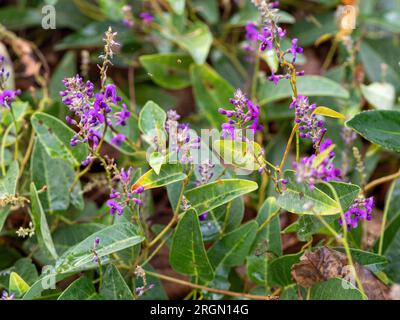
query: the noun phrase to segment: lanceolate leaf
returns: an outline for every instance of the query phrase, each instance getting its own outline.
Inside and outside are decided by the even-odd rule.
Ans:
[[[371,111],[365,111],[358,114],[346,123],[346,125],[354,130],[366,139],[373,143],[377,144],[386,149],[398,152],[400,152],[400,111],[384,110],[375,110]]]
[[[70,140],[75,134],[73,130],[68,127],[60,120],[50,115],[41,112],[37,112],[32,116],[31,121],[32,125],[40,141],[43,145],[47,153],[53,158],[66,160],[76,167],[86,158],[87,152],[85,144],[79,144],[74,147],[70,147]]]
[[[181,89],[190,86],[191,82],[190,81],[189,66],[193,63],[193,59],[189,56],[175,53],[170,53],[166,54],[162,54],[142,55],[139,59],[153,81],[162,87],[169,89]]]
[[[141,186],[143,186],[146,190],[160,187],[168,185],[178,181],[180,181],[186,178],[186,174],[182,173],[182,165],[178,163],[179,164],[163,164],[158,174],[152,169],[147,172],[138,179],[132,187],[133,190]]]
[[[235,179],[227,179],[223,180],[220,180],[200,186],[196,188],[188,190],[184,194],[193,209],[194,208],[199,214],[213,209],[230,201],[240,196],[251,192],[257,189],[258,187],[257,183],[249,180]]]
[[[208,120],[214,127],[219,128],[221,124],[225,120],[222,115],[218,113],[218,108],[226,106],[229,104],[229,99],[232,98],[235,89],[224,79],[219,75],[208,65],[192,65],[191,70],[191,77],[196,103],[200,110],[200,111],[204,113]]]
[[[253,246],[255,250],[264,250],[264,245],[268,251],[278,256],[282,255],[282,244],[280,230],[281,232],[280,223],[280,219],[278,213],[280,209],[274,197],[268,197],[264,202],[257,215],[256,220],[261,227],[264,223],[268,223],[260,230],[258,230],[257,237],[254,246]],[[257,248],[258,245],[261,248]]]
[[[258,225],[254,220],[245,224],[233,231],[227,234],[217,242],[213,246],[208,252],[208,255],[211,263],[215,269],[222,265],[229,267],[236,266],[242,264],[249,252],[255,238]]]
[[[52,211],[65,210],[68,208],[70,200],[69,189],[70,184],[65,174],[67,171],[63,169],[69,165],[66,161],[59,159],[53,159],[48,155],[40,141],[37,140],[32,153],[31,164],[32,181],[39,190],[45,187],[44,191],[40,193],[39,197],[45,211]],[[54,173],[57,173],[57,178],[55,179]]]
[[[133,298],[132,292],[130,290],[124,279],[116,267],[112,264],[108,265],[104,274],[103,286],[100,293],[105,299],[110,300],[132,300]]]
[[[54,244],[51,236],[49,227],[46,218],[46,216],[41,203],[34,183],[32,182],[30,186],[31,204],[31,215],[35,229],[35,233],[37,237],[39,244],[40,244],[47,249],[53,259],[57,259],[58,255],[54,247]]]
[[[277,200],[279,206],[290,212],[300,214],[311,214],[330,215],[339,213],[340,209],[338,203],[332,198],[316,187],[312,191],[306,183],[298,183],[296,180],[294,171],[285,171],[285,178],[288,182],[286,189],[282,194],[280,194]],[[312,210],[308,208],[312,204]]]
[[[118,223],[94,233],[78,244],[66,251],[56,262],[56,269],[58,273],[65,273],[95,266],[96,265],[93,261],[94,254],[90,251],[93,247],[94,241],[97,237],[100,238],[100,243],[96,251],[99,258],[135,245],[142,242],[144,238],[138,234],[135,226],[130,223]]]
[[[208,259],[204,246],[198,217],[196,211],[190,208],[183,216],[179,222],[175,232],[170,250],[169,260],[174,270],[180,273],[193,276],[197,279],[212,280],[214,276],[214,272]]]

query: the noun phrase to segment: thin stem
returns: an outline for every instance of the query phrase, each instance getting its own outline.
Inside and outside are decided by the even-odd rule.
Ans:
[[[354,271],[354,276],[358,287],[360,291],[363,295],[365,297],[366,295],[361,281],[357,273],[352,257],[349,245],[348,246],[347,235],[348,234],[346,221],[344,215],[343,209],[341,205],[340,200],[336,191],[334,187],[330,184],[326,182],[323,182],[330,190],[334,196],[335,200],[337,203],[339,207],[341,219],[343,224],[343,234],[342,241],[345,251],[349,265],[351,266]]]
[[[366,185],[364,189],[365,192],[370,190],[376,186],[393,180],[400,177],[400,169],[398,172],[387,176],[382,177],[378,179],[374,180]]]
[[[14,156],[14,160],[18,160],[19,149],[18,134],[18,127],[16,119],[12,105],[10,105],[10,110],[12,117],[15,130],[15,141]]]
[[[379,245],[378,254],[382,256],[383,250],[384,236],[386,224],[387,222],[387,217],[390,205],[389,205],[391,197],[392,197],[395,187],[396,184],[393,182],[390,187],[387,198],[388,200],[385,206],[383,215],[381,228],[380,235]]]
[[[164,280],[194,288],[210,292],[221,294],[228,296],[258,300],[275,300],[279,297],[271,296],[265,296],[248,294],[230,291],[211,288],[209,287],[197,284],[194,284],[190,282],[178,279],[157,273],[146,270],[146,274]]]
[[[282,172],[285,164],[286,159],[289,153],[292,142],[299,126],[299,125],[297,122],[293,128],[287,143],[279,168],[279,171]]]

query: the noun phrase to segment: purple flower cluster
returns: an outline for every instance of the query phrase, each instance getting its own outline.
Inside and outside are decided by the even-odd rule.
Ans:
[[[324,127],[324,121],[318,118],[318,117],[314,112],[318,105],[309,103],[309,98],[305,96],[301,95],[296,98],[295,97],[290,105],[290,109],[295,108],[295,122],[299,124],[300,138],[304,138],[311,139],[315,148],[316,148],[319,143],[322,139],[326,131]]]
[[[221,125],[222,131],[222,136],[224,137],[229,136],[233,139],[237,139],[236,131],[251,130],[254,135],[258,131],[262,131],[262,127],[259,123],[260,110],[259,106],[254,104],[251,100],[247,98],[245,94],[239,89],[237,89],[234,95],[234,99],[230,99],[230,103],[234,106],[234,110],[226,110],[222,108],[219,108],[218,112],[223,115],[224,115],[230,119],[226,122]]]
[[[193,162],[193,156],[192,152],[195,150],[200,149],[200,144],[201,138],[191,133],[190,127],[188,123],[179,123],[180,115],[174,110],[169,110],[167,113],[167,120],[165,126],[169,139],[169,150],[175,153],[182,164],[191,163]]]
[[[278,26],[279,17],[278,13],[279,1],[274,1],[270,2],[266,0],[254,0],[253,2],[258,8],[262,16],[264,25],[260,31],[254,22],[248,22],[245,27],[246,35],[245,35],[247,42],[244,46],[244,49],[249,52],[255,51],[254,43],[259,43],[259,47],[261,51],[270,50],[274,50],[280,60],[284,59],[286,55],[291,54],[292,56],[291,63],[295,64],[298,54],[303,54],[303,48],[298,45],[298,39],[292,39],[290,48],[284,51],[281,50],[281,41],[287,34],[286,30]],[[292,70],[284,74],[276,74],[275,70],[272,70],[272,74],[267,79],[273,82],[276,86],[281,79],[288,79],[292,77]],[[304,71],[296,72],[297,77],[304,75]]]
[[[118,174],[115,175],[113,180],[117,183],[117,188],[113,188],[111,191],[110,198],[106,203],[110,210],[110,214],[113,215],[117,214],[122,216],[124,208],[129,204],[130,200],[136,205],[141,205],[144,203],[138,198],[133,196],[140,194],[144,191],[143,185],[131,191],[133,185],[131,184],[133,169],[131,166],[127,171],[123,167]]]
[[[196,180],[196,185],[199,186],[207,183],[211,180],[214,175],[214,170],[215,164],[207,163],[203,163],[205,164],[200,164],[198,167],[199,179]]]
[[[8,89],[4,88],[6,87],[6,83],[10,75],[10,73],[6,71],[4,66],[5,58],[4,56],[0,56],[0,106],[7,108],[9,108],[16,97],[17,96],[21,94],[21,90],[17,89],[17,90]]]
[[[334,180],[340,180],[341,170],[335,167],[332,161],[335,155],[332,149],[325,157],[325,158],[320,161],[315,154],[308,157],[303,157],[299,163],[294,162],[293,167],[296,172],[296,181],[300,183],[306,182],[311,190],[314,188],[316,183],[323,181],[327,182]],[[332,141],[330,139],[326,139],[320,146],[320,151],[321,153],[328,149],[332,145]]]
[[[1,300],[14,300],[15,298],[15,294],[10,294],[6,291],[4,290],[2,293],[0,301]]]
[[[79,143],[87,143],[91,149],[91,153],[86,160],[83,161],[82,165],[88,165],[94,157],[92,153],[96,150],[101,139],[102,134],[100,132],[102,126],[106,125],[115,127],[119,125],[126,126],[126,120],[130,117],[130,113],[127,109],[126,105],[122,103],[120,111],[113,113],[111,107],[117,105],[121,102],[122,98],[116,94],[116,86],[112,84],[106,85],[104,92],[99,92],[94,95],[94,84],[88,80],[86,84],[78,74],[74,77],[64,79],[63,82],[66,89],[60,93],[63,102],[70,110],[74,114],[71,116],[67,116],[66,120],[68,124],[77,126],[79,130],[73,137],[70,142],[71,146],[75,146]],[[126,138],[122,133],[115,135],[111,142],[116,145],[121,145]]]
[[[344,219],[349,231],[352,228],[357,228],[359,221],[364,220],[368,220],[368,221],[372,220],[372,213],[374,206],[374,197],[365,198],[363,195],[359,195],[353,202],[349,209],[344,214]],[[341,226],[343,226],[343,221],[341,216],[338,221]]]

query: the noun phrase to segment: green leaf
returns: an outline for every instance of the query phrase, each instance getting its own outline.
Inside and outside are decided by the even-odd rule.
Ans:
[[[39,194],[39,198],[45,211],[59,211],[68,209],[70,201],[69,186],[70,186],[69,179],[67,179],[66,174],[69,171],[64,169],[70,165],[66,162],[64,160],[51,158],[47,153],[39,140],[37,140],[32,153],[31,162],[31,172],[32,180],[40,191],[43,187],[47,188]],[[54,174],[57,174],[57,179],[54,179]]]
[[[328,183],[334,188],[336,192],[341,206],[343,211],[347,211],[350,206],[353,202],[354,199],[358,196],[362,189],[357,185],[349,183],[334,181]],[[329,187],[323,184],[318,184],[317,187],[333,199],[335,198],[331,191]]]
[[[13,161],[10,165],[7,171],[5,176],[0,180],[0,199],[7,195],[15,195],[16,193],[16,189],[19,173],[19,168],[18,163],[17,161]]]
[[[225,164],[231,164],[241,169],[253,171],[258,169],[264,164],[263,159],[262,150],[261,146],[257,143],[253,141],[249,142],[244,142],[236,140],[231,140],[215,140],[213,148],[220,156],[224,161]]]
[[[377,109],[389,109],[389,110],[394,108],[395,100],[396,96],[395,89],[392,84],[388,83],[375,82],[368,85],[361,84],[360,88],[363,95],[370,105]]]
[[[256,190],[258,187],[257,183],[249,180],[233,179],[226,179],[224,180],[218,180],[189,190],[184,193],[192,208],[194,208],[199,214],[211,210],[228,202],[238,197]]]
[[[297,88],[299,94],[307,96],[316,96],[331,97],[347,99],[349,98],[349,92],[339,84],[336,82],[327,78],[319,76],[305,76],[297,78]],[[262,105],[286,98],[292,97],[292,90],[289,81],[280,81],[276,87],[272,81],[265,81],[260,84],[260,86],[258,90],[259,94],[260,105]]]
[[[381,39],[379,40],[365,40],[361,42],[361,47],[359,53],[363,66],[368,77],[371,82],[379,82],[383,80],[382,73],[382,65],[386,65],[385,78],[385,82],[388,82],[395,86],[397,92],[400,88],[400,80],[398,58],[400,51],[399,47],[394,45],[392,41],[387,41],[387,39]]]
[[[144,238],[138,234],[135,226],[130,223],[118,223],[103,229],[91,235],[81,242],[67,250],[56,262],[56,269],[58,273],[65,273],[79,270],[85,268],[94,266],[92,249],[94,241],[97,237],[100,238],[100,243],[97,248],[96,252],[99,258],[135,245],[142,242]]]
[[[49,227],[47,223],[46,217],[41,203],[34,183],[32,182],[30,186],[31,205],[31,209],[30,213],[35,229],[35,233],[37,237],[39,244],[47,249],[53,259],[57,259],[58,255],[54,247],[54,244],[51,236]]]
[[[268,224],[258,231],[255,243],[254,248],[258,248],[256,246],[266,240],[268,250],[278,256],[282,255],[282,248],[280,220],[278,213],[280,209],[275,197],[268,197],[264,202],[259,211],[257,215],[256,220],[261,227],[265,221],[266,222],[269,221]],[[271,218],[273,215],[277,215],[275,217]]]
[[[400,177],[392,182],[392,184],[394,184],[392,193],[390,198],[387,198],[385,202],[387,206],[389,206],[388,211],[387,209],[388,217],[388,222],[393,221],[396,217],[400,215]]]
[[[124,279],[117,268],[112,264],[108,265],[104,274],[103,283],[100,293],[102,296],[108,300],[133,300],[133,296],[129,288]]]
[[[178,181],[180,181],[186,178],[186,174],[182,173],[182,165],[178,163],[179,164],[163,164],[158,174],[152,169],[148,171],[137,180],[132,187],[133,190],[141,186],[142,186],[146,189],[152,189],[168,185]]]
[[[193,61],[190,56],[176,53],[170,53],[166,54],[156,54],[140,56],[139,60],[146,70],[153,81],[161,87],[174,90],[181,89],[188,87],[191,83],[190,79],[189,68]]]
[[[350,120],[346,122],[346,126],[347,126],[353,129],[367,140],[389,150],[400,152],[400,111],[382,110],[374,110],[372,111],[365,111],[356,115]]]
[[[208,259],[204,246],[198,217],[196,210],[190,209],[184,213],[178,224],[174,234],[170,250],[169,259],[171,265],[174,270],[182,274],[194,276],[197,279],[212,280],[214,276],[214,272]]]
[[[0,233],[2,229],[9,213],[10,211],[10,210],[9,206],[4,206],[6,207],[0,207]]]
[[[15,272],[11,272],[9,282],[9,293],[11,293],[15,294],[16,298],[19,298],[23,296],[30,288],[30,286]]]
[[[173,28],[166,26],[162,27],[161,33],[164,37],[173,42],[180,47],[188,52],[192,57],[196,64],[202,65],[206,61],[213,39],[212,35],[207,25],[200,21],[198,21],[191,24],[185,32],[179,32]]]
[[[353,258],[357,262],[371,271],[375,273],[381,271],[386,266],[388,262],[386,258],[384,256],[374,253],[354,248],[350,248],[350,251]],[[344,248],[339,247],[335,248],[332,248],[339,251],[345,253],[345,252]]]
[[[74,136],[75,132],[58,119],[50,115],[40,112],[36,112],[31,118],[32,125],[37,134],[38,138],[43,145],[47,153],[53,158],[66,160],[74,166],[79,166],[82,161],[86,158],[87,154],[86,146],[83,144],[79,144],[74,147],[70,147],[70,139]]]
[[[268,285],[268,260],[266,255],[263,255],[259,256],[251,256],[247,257],[247,265],[246,263],[247,274],[249,278],[253,283],[267,287]]]
[[[200,111],[204,113],[210,123],[215,127],[219,127],[224,122],[225,118],[218,112],[218,108],[229,104],[229,99],[234,95],[234,88],[208,65],[192,65],[190,71],[194,94],[197,106],[199,107]]]
[[[22,258],[17,260],[13,266],[5,270],[0,270],[0,287],[8,288],[9,282],[11,272],[17,273],[28,285],[32,285],[38,278],[38,273],[35,266],[30,258]]]
[[[289,285],[294,282],[291,276],[291,271],[292,265],[300,261],[300,257],[302,253],[296,254],[290,254],[281,256],[271,261],[269,265],[268,274],[268,284],[271,286],[280,286],[284,287]]]
[[[58,298],[57,300],[91,300],[95,299],[97,295],[98,295],[92,282],[92,281],[85,276],[82,276],[69,285]]]
[[[208,251],[208,255],[211,263],[215,270],[222,265],[229,267],[237,266],[242,264],[249,252],[255,238],[258,226],[257,222],[253,220],[241,226],[235,230],[227,234],[213,245]]]
[[[63,57],[57,66],[53,73],[49,86],[49,92],[50,96],[54,99],[60,99],[59,91],[65,90],[62,80],[66,77],[70,77],[74,76],[77,72],[76,64],[77,65],[76,53],[72,51],[68,51]]]
[[[285,190],[279,196],[277,200],[278,205],[287,211],[298,214],[310,214],[331,215],[339,213],[340,209],[338,203],[332,198],[322,191],[317,187],[311,190],[306,183],[297,183],[295,176],[295,171],[285,171],[285,178],[288,182]],[[313,205],[312,210],[307,208],[310,203]]]
[[[148,101],[144,106],[141,111],[139,115],[139,130],[146,135],[157,133],[157,135],[162,134],[165,136],[165,123],[167,116],[164,110],[157,105],[157,104],[152,101]]]
[[[349,282],[345,280],[336,278],[332,278],[326,281],[316,283],[310,290],[310,299],[313,300],[363,300],[363,296],[361,292],[353,285]]]
[[[387,258],[388,264],[384,271],[394,282],[400,282],[400,258],[399,254],[400,250],[400,214],[397,217],[393,219],[391,223],[385,229],[382,250],[383,255]],[[377,242],[375,248],[377,252],[379,242]]]
[[[99,231],[105,227],[104,225],[96,223],[81,223],[77,224],[69,225],[64,225],[57,229],[53,235],[53,239],[57,252],[61,254],[63,253],[71,247],[79,243],[92,234]]]
[[[184,13],[185,5],[185,0],[168,0],[168,2],[171,6],[173,10],[176,14],[181,15]]]

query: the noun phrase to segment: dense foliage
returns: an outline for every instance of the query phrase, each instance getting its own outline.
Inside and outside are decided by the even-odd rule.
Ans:
[[[146,1],[112,0],[11,1],[0,8],[0,283],[2,300],[15,299],[292,299],[400,299],[400,181],[399,156],[400,148],[399,65],[400,1],[392,0],[341,1],[337,0],[280,1],[254,0],[156,0]]]

